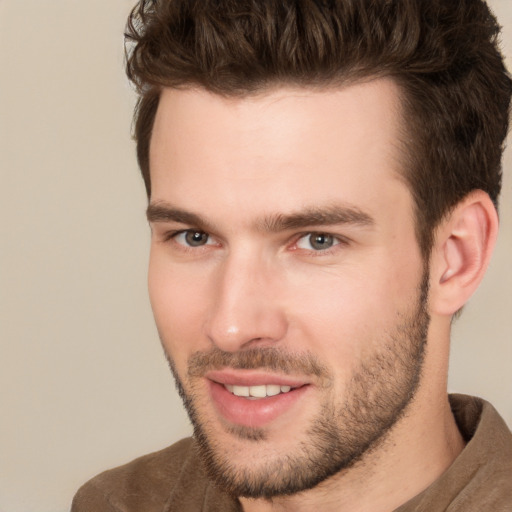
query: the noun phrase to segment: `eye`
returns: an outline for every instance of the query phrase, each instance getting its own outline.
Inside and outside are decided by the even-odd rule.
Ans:
[[[173,236],[174,240],[179,244],[191,247],[198,247],[210,244],[209,243],[209,235],[204,232],[196,230],[186,230],[177,233]]]
[[[301,237],[296,243],[296,247],[302,249],[318,251],[327,250],[340,243],[341,243],[339,239],[329,234],[323,233],[310,233],[306,235]]]

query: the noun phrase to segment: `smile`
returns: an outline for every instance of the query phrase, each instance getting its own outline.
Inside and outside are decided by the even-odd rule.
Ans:
[[[297,413],[296,404],[309,394],[314,387],[304,380],[285,376],[270,375],[266,372],[250,371],[224,370],[211,372],[207,376],[208,392],[214,407],[222,420],[234,425],[244,426],[254,428],[262,428],[268,426],[279,418],[288,416],[294,418],[293,414]]]
[[[271,384],[263,385],[245,386],[225,384],[224,387],[232,394],[239,397],[245,397],[249,399],[258,399],[275,396],[284,393],[288,393],[292,389],[291,386],[285,385]]]

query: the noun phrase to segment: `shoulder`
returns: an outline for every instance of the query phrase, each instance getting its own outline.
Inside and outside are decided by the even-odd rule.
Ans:
[[[71,512],[129,512],[138,510],[151,511],[161,511],[179,479],[183,466],[193,464],[197,457],[195,443],[192,438],[186,438],[164,449],[138,458],[122,466],[108,470],[98,475],[83,485],[76,494],[72,502]]]
[[[453,509],[458,511],[487,510],[512,512],[512,433],[505,422],[493,406],[485,400],[474,397],[462,397],[458,396],[459,402],[466,403],[466,407],[454,408],[454,412],[460,427],[466,426],[460,430],[467,436],[467,444],[465,450],[461,453],[459,464],[454,464],[458,469],[458,474],[463,475],[465,470],[467,475],[464,482],[464,486],[454,503]]]
[[[466,446],[448,469],[424,491],[399,508],[394,512],[430,512],[435,511],[458,512],[479,512],[483,511],[504,512],[512,512],[512,434],[504,421],[491,404],[480,398],[461,395],[451,395],[450,400],[452,411],[460,431],[466,442]]]

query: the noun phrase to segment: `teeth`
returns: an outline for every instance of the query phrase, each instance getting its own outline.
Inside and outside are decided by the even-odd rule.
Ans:
[[[247,386],[241,386],[225,384],[225,388],[232,393],[237,396],[244,397],[263,398],[269,396],[273,396],[277,395],[281,393],[286,393],[292,390],[290,386],[269,385]]]
[[[233,386],[233,394],[235,394],[237,396],[244,397],[248,397],[250,393],[250,388],[246,386],[235,386],[237,385]]]
[[[248,392],[250,396],[258,398],[264,398],[266,395],[266,387],[265,385],[262,385],[258,386],[252,386],[248,388]]]
[[[266,388],[266,396],[274,396],[282,392],[281,386],[277,385],[267,385]]]

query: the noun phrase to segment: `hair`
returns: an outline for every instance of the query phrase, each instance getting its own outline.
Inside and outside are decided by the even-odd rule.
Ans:
[[[139,97],[134,116],[134,128],[138,160],[149,198],[151,194],[149,151],[152,129],[162,88],[199,87],[219,95],[244,97],[284,85],[320,88],[335,87],[381,77],[392,79],[400,88],[404,123],[402,142],[405,156],[402,173],[415,202],[416,233],[422,253],[428,258],[432,245],[435,228],[459,201],[475,189],[485,190],[497,207],[502,178],[501,157],[508,128],[510,98],[512,87],[499,47],[499,25],[483,0],[140,0],[129,16],[126,32],[127,75],[136,87]]]

